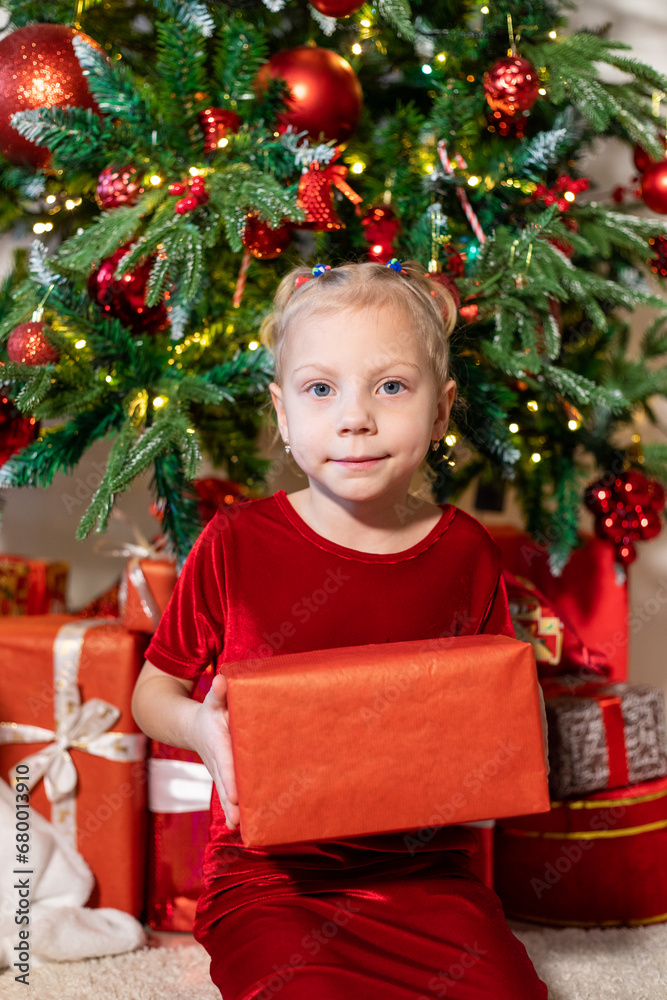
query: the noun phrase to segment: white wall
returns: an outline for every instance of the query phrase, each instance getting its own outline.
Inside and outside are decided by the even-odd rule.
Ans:
[[[93,549],[99,536],[75,542],[75,529],[98,479],[108,446],[99,442],[70,476],[58,475],[50,488],[1,491],[5,501],[0,528],[0,551],[35,557],[68,560],[71,566],[69,605],[79,609],[117,580],[121,561],[96,555]],[[667,583],[667,529],[661,535],[651,543],[638,543],[638,558],[630,570],[630,610],[638,626],[630,640],[630,680],[661,685],[667,693],[667,615],[655,597]],[[667,7],[662,0],[637,0],[630,6],[623,0],[585,0],[573,17],[573,27],[612,21],[611,36],[631,43],[635,55],[667,73]],[[631,157],[624,147],[610,154],[608,146],[591,157],[590,171],[599,184],[600,194],[628,181],[633,172]],[[148,536],[155,533],[156,523],[147,511],[151,500],[147,476],[119,498],[118,504]],[[278,462],[269,483],[269,494],[282,487],[289,492],[308,484],[291,459],[285,464],[281,445],[272,452]],[[481,520],[522,522],[519,511],[511,496],[502,515],[475,511],[473,505],[474,490],[470,490],[459,504]],[[667,428],[667,400],[655,403],[661,425],[660,431],[642,423],[638,428],[645,439],[664,439]],[[120,538],[124,531],[113,522],[106,538]],[[592,521],[586,511],[582,512],[582,527],[591,531]],[[204,466],[200,475],[223,474]],[[642,314],[636,324],[639,331],[647,319]]]

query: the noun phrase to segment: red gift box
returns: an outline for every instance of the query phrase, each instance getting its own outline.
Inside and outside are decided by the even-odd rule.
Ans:
[[[488,529],[501,549],[503,567],[516,576],[527,578],[558,608],[577,629],[578,638],[565,628],[562,656],[563,673],[567,673],[573,663],[581,663],[581,641],[588,649],[601,653],[609,669],[608,680],[621,681],[627,680],[628,664],[628,602],[627,581],[619,583],[617,578],[614,547],[603,539],[583,534],[583,545],[573,551],[561,575],[556,578],[549,569],[547,546],[539,544],[528,534],[508,525],[489,525]]]
[[[158,931],[191,932],[198,898],[201,892],[201,869],[204,851],[209,838],[211,796],[213,785],[212,778],[195,752],[173,747],[156,741],[151,741],[151,756],[148,762],[148,810],[147,924]],[[198,701],[203,701],[213,679],[214,671],[211,665],[201,676],[191,696]]]
[[[129,561],[124,571],[119,594],[119,600],[122,621],[127,629],[152,634],[155,630],[162,614],[166,607],[176,584],[177,574],[175,560],[160,558],[142,558],[132,557]]]
[[[120,624],[61,615],[0,618],[0,647],[3,665],[3,683],[0,730],[0,775],[11,784],[18,764],[21,776],[31,785],[30,805],[53,823],[81,853],[95,875],[96,883],[88,906],[114,907],[139,917],[143,904],[146,798],[145,736],[140,732],[131,714],[131,695],[143,661],[146,639],[129,634]]]
[[[474,635],[317,650],[219,665],[228,678],[229,720],[239,800],[241,837],[245,846],[262,846],[409,830],[425,826],[453,824],[514,814],[522,801],[524,811],[538,812],[549,807],[539,692],[532,646],[504,635]],[[299,808],[285,809],[281,803],[294,801],[296,794]],[[409,789],[410,795],[397,794],[397,789]],[[389,699],[388,691],[401,693]]]
[[[558,926],[603,926],[647,924],[667,920],[667,777],[623,788],[601,791],[585,798],[552,803],[551,811],[546,814],[516,817],[498,822],[495,832],[495,888],[507,915],[518,919]]]
[[[2,597],[2,605],[0,611],[2,615],[24,615],[63,614],[66,609],[66,594],[69,566],[66,562],[26,559],[18,556],[3,554],[0,558],[0,593]]]

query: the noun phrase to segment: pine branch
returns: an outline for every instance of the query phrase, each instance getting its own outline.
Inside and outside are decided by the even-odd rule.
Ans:
[[[53,106],[18,112],[11,115],[11,124],[22,136],[39,145],[45,146],[55,152],[59,160],[68,165],[75,165],[94,162],[99,153],[102,131],[99,117],[91,108]]]
[[[197,0],[150,0],[154,7],[169,18],[173,18],[180,24],[189,29],[195,30],[205,37],[211,36],[215,28],[215,21],[204,3]]]

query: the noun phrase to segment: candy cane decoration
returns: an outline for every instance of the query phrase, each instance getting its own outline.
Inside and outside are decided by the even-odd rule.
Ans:
[[[481,244],[485,244],[486,238],[475,212],[468,198],[467,194],[462,186],[456,185],[456,192],[464,212],[475,235]],[[450,176],[454,176],[454,168],[448,156],[444,140],[440,140],[438,144],[438,154],[446,173]],[[457,155],[456,159],[459,164],[465,166],[465,160]]]
[[[242,298],[246,282],[246,277],[251,258],[250,252],[246,250],[243,257],[238,276],[233,298],[233,308],[239,308],[241,303]]]

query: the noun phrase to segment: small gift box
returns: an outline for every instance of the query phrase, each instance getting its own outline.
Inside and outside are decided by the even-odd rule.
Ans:
[[[220,665],[228,678],[229,719],[239,800],[241,838],[246,846],[262,846],[408,830],[428,826],[461,823],[549,809],[538,681],[531,645],[505,636],[475,635],[318,650]]]
[[[177,576],[175,560],[160,558],[143,558],[131,557],[125,569],[119,590],[119,602],[123,624],[128,630],[153,634],[175,587]]]
[[[502,902],[506,915],[517,919],[558,926],[604,926],[650,924],[667,919],[667,776],[629,787],[602,791],[581,799],[553,802],[550,812],[541,815],[519,816],[500,821],[495,828],[495,890]]]
[[[48,818],[83,856],[95,875],[96,886],[87,905],[118,908],[139,917],[142,911],[146,814],[146,738],[139,730],[131,714],[131,695],[143,661],[146,639],[129,634],[120,624],[61,615],[0,618],[0,653],[4,670],[0,714],[0,775],[12,785],[17,774],[30,788],[30,807]]]
[[[563,798],[628,785],[667,775],[667,743],[663,694],[660,690],[646,685],[619,684],[589,685],[572,693],[560,693],[545,699],[548,728],[550,769],[549,784],[552,797]],[[545,693],[552,693],[558,688],[553,684],[545,688]]]
[[[3,553],[0,557],[0,615],[24,615],[63,614],[66,609],[66,592],[69,568],[69,564],[65,562],[28,559]]]
[[[213,783],[211,776],[196,753],[164,744],[151,740],[151,753],[148,763],[148,811],[147,923],[158,931],[191,932],[198,898],[201,892],[201,868],[205,848],[209,838],[210,806]],[[192,694],[193,699],[202,702],[210,686],[214,673],[212,665],[201,676]]]

